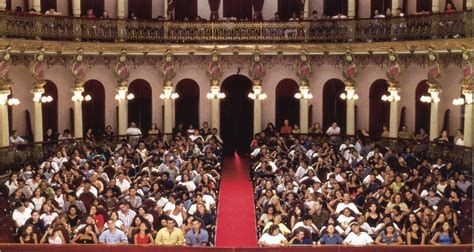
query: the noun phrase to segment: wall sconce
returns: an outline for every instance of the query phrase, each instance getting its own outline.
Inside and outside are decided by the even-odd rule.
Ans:
[[[300,92],[297,93],[293,96],[297,99],[312,99],[313,97],[313,96],[309,91],[309,87],[301,86],[300,88]]]
[[[457,98],[452,101],[453,105],[460,106],[466,104],[473,104],[473,95],[471,94],[464,94],[465,96],[465,98]]]
[[[250,99],[254,100],[258,99],[259,100],[265,100],[267,98],[267,94],[262,92],[262,88],[257,86],[253,88],[253,92],[249,93],[248,96]]]
[[[49,103],[53,101],[53,97],[51,96],[42,96],[43,92],[34,92],[33,95],[34,95],[33,100],[33,102],[37,103],[38,102],[45,103]]]
[[[7,96],[0,96],[0,105],[2,105],[15,106],[20,104],[20,100],[16,98],[11,98],[7,99]]]
[[[135,97],[133,93],[131,93],[127,94],[127,90],[118,90],[118,92],[115,97],[115,99],[119,101],[122,100],[133,100]]]
[[[89,95],[82,96],[84,95],[82,95],[82,91],[80,92],[74,92],[74,94],[71,99],[74,102],[80,102],[85,101],[87,102],[92,100],[92,97]]]
[[[355,89],[353,88],[346,88],[346,92],[341,93],[340,98],[343,100],[354,100],[354,101],[359,99],[359,98],[358,94],[355,93]]]
[[[381,98],[382,101],[386,101],[390,102],[395,101],[400,101],[401,99],[401,97],[396,93],[392,93],[389,95],[383,95]]]
[[[420,97],[420,101],[426,103],[439,103],[440,101],[439,95],[439,91],[435,89],[431,90],[432,89],[428,90],[428,91],[430,95],[425,95]]]
[[[211,100],[216,99],[222,99],[226,97],[225,93],[220,92],[220,88],[218,86],[216,87],[211,87],[211,88],[210,92],[206,94],[207,99]]]
[[[162,94],[160,94],[160,99],[169,100],[169,99],[173,100],[178,98],[179,96],[179,94],[175,92],[174,92],[172,87],[165,87]]]

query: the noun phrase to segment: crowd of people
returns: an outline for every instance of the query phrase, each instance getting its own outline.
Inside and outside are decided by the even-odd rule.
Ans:
[[[251,143],[251,176],[253,180],[257,212],[256,220],[260,246],[310,245],[339,244],[358,245],[381,244],[379,245],[458,244],[464,239],[471,241],[470,225],[472,188],[470,180],[460,165],[450,160],[426,158],[416,154],[410,146],[402,150],[388,148],[370,139],[367,132],[359,134],[356,138],[344,139],[339,126],[334,122],[326,132],[319,128],[319,132],[306,135],[295,134],[286,119],[281,128],[277,129],[271,124],[262,132],[256,135]]]
[[[172,136],[160,134],[156,127],[151,128],[147,137],[143,137],[135,124],[131,123],[127,137],[115,142],[111,128],[104,130],[104,136],[97,140],[91,130],[81,142],[71,139],[67,141],[55,139],[46,159],[39,162],[26,164],[17,172],[13,172],[1,189],[3,199],[0,203],[2,223],[0,233],[11,232],[15,242],[21,243],[78,244],[139,244],[205,246],[213,245],[222,157],[222,140],[212,132],[209,126],[194,130],[178,131]],[[11,220],[13,227],[6,227]]]

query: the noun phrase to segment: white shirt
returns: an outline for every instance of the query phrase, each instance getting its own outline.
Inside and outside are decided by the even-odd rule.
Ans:
[[[55,220],[58,215],[56,212],[53,212],[49,215],[45,213],[41,214],[40,219],[43,220],[45,226],[50,225],[51,225],[54,220]]]
[[[281,244],[286,241],[286,238],[280,233],[276,236],[271,235],[267,233],[264,233],[259,240],[259,243],[264,243],[270,245],[277,245]]]
[[[140,129],[135,127],[129,127],[128,129],[127,127],[126,134],[129,135],[142,135],[142,133]]]
[[[32,217],[31,216],[32,209],[28,208],[24,208],[26,209],[22,212],[18,211],[18,209],[15,209],[12,216],[12,219],[17,222],[20,226],[23,226],[28,219]]]
[[[93,186],[91,186],[89,190],[89,192],[90,192],[96,197],[98,196],[98,192],[96,188]],[[76,195],[78,197],[84,192],[84,188],[82,187],[81,187],[77,190]]]
[[[18,136],[14,137],[15,136],[10,136],[10,143],[13,144],[21,143],[25,143],[25,140],[22,138]]]
[[[356,233],[351,232],[345,239],[344,242],[345,244],[354,245],[358,246],[357,245],[361,246],[362,245],[366,245],[370,244],[374,242],[372,238],[366,233],[361,231],[359,235],[354,234]]]
[[[348,208],[354,212],[354,213],[359,214],[360,214],[360,212],[357,208],[355,204],[351,202],[351,203],[346,204],[343,202],[342,202],[337,205],[335,212],[338,213],[342,212],[345,208]]]
[[[326,132],[327,134],[332,135],[340,134],[340,127],[332,128],[334,127],[329,127],[327,131]]]
[[[121,190],[121,192],[123,192],[127,191],[130,187],[130,183],[129,181],[125,179],[122,181],[119,180],[121,179],[117,179],[116,183],[117,185]]]

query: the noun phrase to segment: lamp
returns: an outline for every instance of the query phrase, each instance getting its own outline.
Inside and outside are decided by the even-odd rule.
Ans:
[[[249,92],[248,97],[253,100],[259,99],[257,100],[263,100],[267,98],[267,94],[262,92],[262,88],[259,86],[254,86],[253,90],[254,91],[250,93]]]
[[[168,100],[169,99],[173,100],[178,98],[179,96],[180,95],[175,92],[174,92],[172,87],[165,87],[162,94],[160,94],[160,99]]]
[[[358,94],[355,93],[355,89],[350,87],[348,87],[347,89],[346,87],[346,92],[341,93],[340,98],[344,100],[354,100],[354,101],[359,99],[359,98]]]
[[[297,93],[293,96],[297,99],[312,99],[313,97],[313,96],[309,91],[309,87],[305,86],[300,86],[300,92]]]
[[[4,105],[13,106],[19,105],[20,103],[19,99],[15,98],[8,98],[8,96],[10,93],[10,91],[5,91],[7,92],[1,91],[0,92],[0,105]]]
[[[391,91],[389,95],[385,95],[385,93],[381,98],[382,101],[386,101],[390,102],[395,101],[400,101],[401,99],[401,98],[398,94],[398,92]]]
[[[424,95],[420,97],[420,101],[426,103],[439,103],[440,101],[440,99],[437,92],[432,91],[431,93],[429,90],[430,95]]]
[[[33,96],[33,100],[34,102],[49,103],[53,101],[53,97],[49,95],[47,96],[42,96],[43,92],[33,92],[34,98]]]
[[[219,86],[214,86],[216,87],[211,87],[211,88],[210,92],[206,94],[207,99],[211,100],[214,99],[222,99],[226,97],[225,93],[220,92],[220,90]]]
[[[466,104],[473,104],[473,94],[469,93],[464,93],[465,98],[462,97],[454,99],[452,103],[454,104],[452,105],[460,106]]]
[[[71,99],[74,102],[80,102],[85,101],[87,102],[91,100],[93,98],[89,95],[87,95],[83,96],[82,93],[84,91],[74,91],[73,90],[74,94]]]
[[[133,100],[135,97],[133,93],[131,93],[127,94],[127,90],[123,89],[120,89],[116,95],[115,94],[115,99],[119,101],[122,100]]]

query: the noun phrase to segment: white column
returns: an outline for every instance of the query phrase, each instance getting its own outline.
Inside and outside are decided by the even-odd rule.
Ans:
[[[432,12],[435,13],[439,13],[440,11],[440,0],[432,0]],[[467,0],[470,1],[472,0]]]
[[[218,99],[212,99],[211,102],[211,124],[212,128],[216,128],[220,133],[220,100]]]
[[[356,135],[355,134],[355,100],[353,99],[347,99],[346,102],[346,134],[352,136]]]
[[[395,13],[395,10],[400,7],[399,0],[392,0],[392,6],[391,8],[393,13]]]
[[[77,101],[73,101],[74,121],[74,138],[82,138],[83,136],[83,125],[82,106],[82,101],[76,100]],[[79,88],[75,90],[73,90],[74,96],[78,97],[82,96],[82,92],[85,90],[83,88]]]
[[[0,104],[0,147],[4,147],[9,145],[9,128],[8,107],[6,103],[8,99],[8,94],[4,93],[0,93],[0,100],[5,102],[5,104]]]
[[[355,8],[356,8],[355,0],[348,0],[348,12],[347,14],[348,18],[352,19],[355,18],[355,14],[356,12]]]
[[[126,7],[125,4],[126,4],[125,0],[117,0],[117,18],[122,19],[126,18],[125,7]]]
[[[432,101],[438,99],[439,99],[439,90],[430,90],[428,91],[431,95],[432,100],[430,108],[431,109],[430,114],[430,130],[429,137],[430,135],[430,140],[434,140],[434,139],[439,137],[439,129],[438,124],[439,126],[438,119],[439,103],[436,101]]]
[[[34,102],[34,116],[33,114],[34,120],[34,142],[42,142],[43,140],[43,129],[42,110],[42,103],[40,102]]]
[[[41,0],[33,0],[32,3],[32,8],[35,9],[36,12],[40,13],[41,11]]]
[[[472,103],[470,104],[466,103],[464,106],[464,145],[468,147],[472,147],[473,137],[472,132],[474,125],[472,119],[473,116]],[[474,95],[473,93],[464,93],[465,99],[466,100],[471,100],[471,102]]]
[[[164,133],[167,134],[171,134],[172,132],[172,114],[171,103],[171,99],[164,99]]]
[[[0,0],[0,11],[5,11],[6,9],[6,0]]]
[[[397,138],[398,136],[398,101],[394,98],[390,103],[390,112],[389,131],[389,137],[393,138]],[[398,96],[399,89],[392,89],[388,88],[390,93],[393,97]]]
[[[164,0],[163,3],[164,4],[163,9],[163,16],[166,20],[168,17],[168,0]]]
[[[118,100],[119,105],[118,103],[118,134],[121,135],[125,135],[126,133],[128,122],[128,99]]]
[[[304,17],[305,19],[309,17],[309,0],[305,0],[304,3]]]
[[[254,102],[253,122],[253,133],[254,135],[260,132],[261,132],[261,110],[261,100],[257,98],[253,100]]]
[[[81,15],[81,0],[73,0],[72,3],[72,8],[73,16],[76,17],[80,17]]]
[[[469,0],[467,0],[466,3],[466,9],[468,10],[472,10],[473,1]]]
[[[299,121],[300,127],[300,132],[304,134],[308,133],[308,99],[302,98],[299,103],[300,103],[300,123]]]

